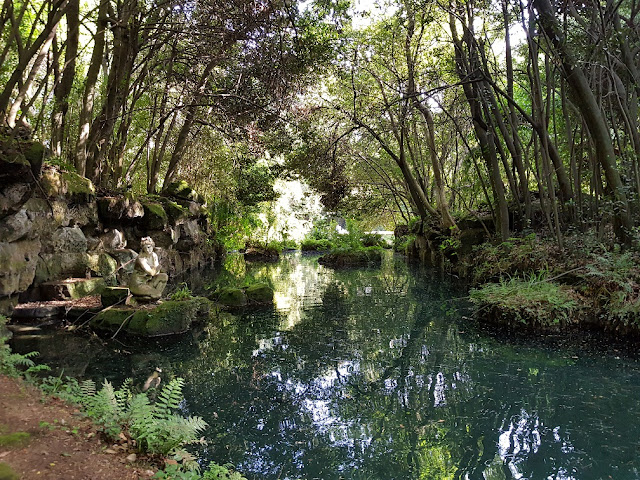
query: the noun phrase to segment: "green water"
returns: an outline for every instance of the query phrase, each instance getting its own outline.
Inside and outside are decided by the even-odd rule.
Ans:
[[[318,266],[315,258],[292,254],[271,265],[249,266],[232,256],[223,272],[200,273],[186,280],[196,290],[208,284],[242,282],[246,278],[270,282],[276,293],[274,308],[223,315],[203,331],[193,332],[181,338],[137,345],[126,339],[104,342],[68,335],[16,338],[18,350],[40,349],[45,361],[66,369],[67,374],[118,381],[129,376],[139,385],[154,367],[161,366],[165,378],[180,376],[186,379],[184,414],[200,415],[208,422],[207,445],[198,452],[206,460],[232,464],[249,479],[558,479],[640,479],[640,366],[636,360],[570,342],[537,342],[482,332],[469,317],[469,307],[454,279],[413,266],[390,254],[380,269],[336,271]]]

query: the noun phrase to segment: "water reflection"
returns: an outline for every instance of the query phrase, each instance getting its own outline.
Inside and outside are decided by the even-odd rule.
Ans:
[[[482,335],[469,322],[465,303],[449,301],[465,294],[432,271],[418,270],[389,255],[380,269],[336,271],[318,266],[314,258],[290,254],[274,265],[247,265],[238,257],[230,258],[226,268],[209,276],[199,275],[192,288],[259,281],[270,283],[277,293],[274,308],[222,315],[203,332],[176,342],[140,347],[105,344],[102,349],[85,345],[75,337],[82,359],[61,355],[63,338],[50,342],[55,363],[73,365],[77,374],[98,379],[136,377],[158,363],[167,374],[186,378],[186,407],[191,414],[202,415],[210,425],[209,444],[199,453],[206,459],[232,463],[249,478],[394,479],[556,479],[639,478],[637,457],[640,452],[640,403],[640,370],[635,362],[608,357],[586,356],[576,359],[574,353],[505,342]],[[32,343],[24,348],[44,351],[48,345]]]

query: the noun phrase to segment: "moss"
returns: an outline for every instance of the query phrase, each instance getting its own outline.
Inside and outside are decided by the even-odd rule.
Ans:
[[[242,289],[229,287],[225,287],[217,291],[214,295],[217,302],[223,305],[231,307],[238,307],[243,306],[247,304],[247,298],[244,291]]]
[[[174,201],[167,198],[163,198],[159,201],[161,201],[169,219],[173,225],[179,220],[185,218],[189,217],[189,209],[180,205]]]
[[[20,480],[19,476],[8,464],[4,463],[0,463],[0,480]]]
[[[75,173],[71,172],[63,171],[61,175],[63,181],[66,185],[66,192],[72,195],[79,195],[87,197],[96,196],[95,188],[91,180]]]
[[[92,327],[102,330],[115,331],[126,321],[125,326],[121,329],[126,333],[151,337],[181,333],[189,329],[192,323],[198,319],[207,315],[210,309],[210,302],[204,297],[194,297],[193,299],[180,301],[166,301],[155,306],[142,308],[128,307],[118,307],[104,310],[97,314],[91,322]]]
[[[382,249],[379,247],[368,247],[356,249],[342,249],[334,250],[318,259],[320,264],[336,268],[366,266],[372,264],[380,264],[382,260]]]
[[[22,447],[26,446],[29,442],[31,437],[29,433],[23,432],[16,432],[10,434],[0,435],[0,447]]]
[[[91,295],[98,295],[105,287],[105,281],[101,278],[93,278],[67,284],[67,289],[71,298],[76,299],[82,298]]]
[[[150,230],[162,230],[166,225],[168,220],[168,216],[163,207],[160,203],[156,202],[143,201],[142,203],[144,211],[143,223],[146,228]]]
[[[274,292],[272,288],[265,284],[258,283],[250,286],[245,289],[246,296],[249,303],[264,304],[269,304],[273,303]]]
[[[199,195],[190,187],[186,181],[182,180],[180,181],[171,183],[167,188],[166,191],[167,194],[181,199],[188,200],[196,202],[199,200]]]
[[[101,300],[103,307],[107,307],[116,304],[123,305],[130,292],[128,288],[124,287],[106,287],[101,294]]]

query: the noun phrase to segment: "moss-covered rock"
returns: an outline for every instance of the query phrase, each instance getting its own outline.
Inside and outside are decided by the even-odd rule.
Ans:
[[[169,223],[173,225],[179,224],[191,215],[189,209],[179,204],[175,201],[169,198],[163,197],[159,197],[157,202],[161,203],[167,215]]]
[[[118,264],[117,260],[108,254],[104,253],[100,253],[98,254],[88,254],[87,256],[89,269],[98,276],[102,277],[107,285],[115,285],[116,277],[116,273],[118,270]]]
[[[378,247],[367,247],[369,248],[342,250],[336,250],[324,255],[318,259],[318,263],[334,268],[355,267],[374,265],[380,265],[382,260],[382,249]]]
[[[0,462],[0,480],[20,480],[20,478],[18,474],[7,464],[2,462]]]
[[[143,217],[144,213],[144,209],[141,203],[130,196],[126,195],[122,196],[110,196],[98,197],[96,202],[100,219],[105,223],[111,225],[121,228],[120,224],[122,220],[131,220]]]
[[[182,180],[180,181],[171,183],[165,191],[166,194],[180,199],[198,202],[200,201],[200,197],[197,192],[190,187],[186,181]]]
[[[26,240],[10,243],[0,243],[0,296],[7,296],[25,291],[31,284],[35,278],[41,249],[41,241],[37,240]]]
[[[39,289],[43,298],[50,300],[78,299],[93,295],[98,295],[105,289],[105,282],[103,278],[77,278],[73,279],[68,279],[57,281],[46,282],[40,285]]]
[[[92,182],[87,178],[72,172],[60,171],[58,169],[49,167],[44,170],[40,182],[43,191],[47,197],[51,198],[64,196],[69,200],[76,203],[91,202],[95,197],[96,191]]]
[[[195,321],[208,316],[211,304],[208,299],[201,297],[196,297],[180,301],[166,301],[159,304],[134,307],[130,306],[109,308],[98,313],[91,322],[91,326],[95,329],[115,332],[124,324],[121,331],[128,334],[149,337],[162,336],[182,333],[188,330]]]
[[[241,288],[226,287],[221,289],[214,293],[213,298],[219,303],[224,306],[231,307],[241,307],[247,304],[247,297],[245,293]]]
[[[106,287],[101,293],[101,301],[103,307],[108,307],[114,305],[124,305],[126,300],[130,294],[129,288],[125,287]]]
[[[142,202],[144,213],[142,221],[144,227],[148,230],[163,230],[166,226],[168,222],[168,216],[161,203],[148,200]]]
[[[272,288],[265,284],[258,283],[250,286],[245,289],[245,293],[249,304],[260,304],[265,305],[273,303],[274,292]]]

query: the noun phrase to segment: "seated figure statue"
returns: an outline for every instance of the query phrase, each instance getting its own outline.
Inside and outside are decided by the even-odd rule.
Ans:
[[[129,288],[132,295],[140,300],[145,300],[152,301],[160,298],[168,280],[168,274],[160,272],[160,265],[157,254],[154,252],[155,242],[149,237],[143,237],[141,240],[141,250],[135,262],[134,269],[129,279]]]

